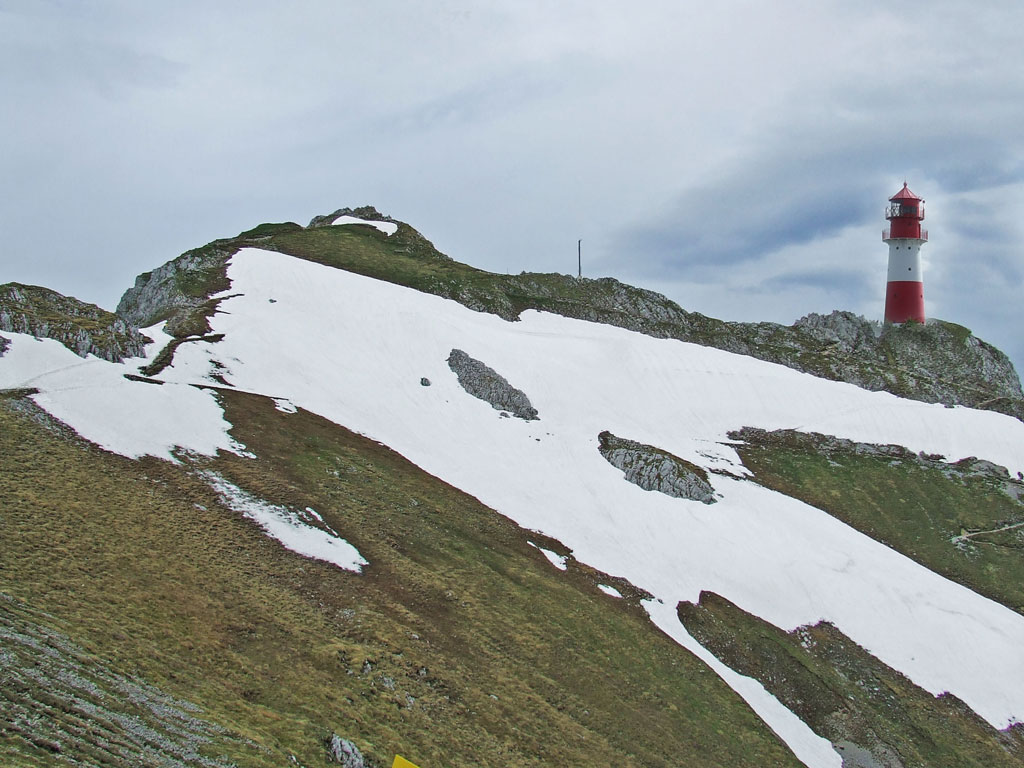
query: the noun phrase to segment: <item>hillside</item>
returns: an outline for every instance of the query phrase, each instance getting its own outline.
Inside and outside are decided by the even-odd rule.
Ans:
[[[612,281],[481,272],[440,255],[413,228],[361,208],[314,219],[310,227],[267,225],[188,253],[139,279],[117,308],[126,333],[146,335],[145,357],[83,358],[64,332],[42,340],[5,326],[0,352],[0,496],[3,500],[0,581],[4,667],[0,754],[12,765],[323,765],[343,738],[377,766],[401,753],[421,765],[809,765],[813,766],[1020,765],[1024,760],[1021,572],[1024,523],[1019,480],[1024,464],[1019,381],[1003,355],[952,324],[880,328],[842,313],[783,326],[724,323],[683,311],[665,298]],[[62,328],[88,312],[71,307]]]

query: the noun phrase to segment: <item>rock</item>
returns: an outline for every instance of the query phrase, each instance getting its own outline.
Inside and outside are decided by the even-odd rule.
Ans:
[[[362,206],[354,209],[347,207],[339,209],[330,214],[314,216],[307,227],[310,229],[331,226],[335,220],[342,216],[350,216],[369,221],[384,221],[398,224],[399,222],[388,216],[381,214],[372,206]]]
[[[152,271],[138,276],[133,287],[123,294],[116,311],[119,316],[139,327],[147,327],[163,320],[167,321],[166,332],[174,336],[197,335],[211,331],[205,316],[215,309],[208,305],[210,295],[231,287],[226,275],[227,260],[237,251],[239,245],[233,241],[219,241],[206,247],[188,252]]]
[[[0,286],[0,331],[29,334],[38,338],[53,338],[83,358],[90,354],[112,362],[120,362],[126,358],[142,356],[149,339],[127,321],[99,307],[42,287],[10,283]],[[0,345],[0,353],[8,347],[5,339]]]
[[[515,388],[503,377],[485,364],[471,357],[462,350],[453,349],[447,361],[451,370],[456,373],[459,382],[466,392],[488,403],[498,411],[506,411],[517,417],[528,421],[539,419],[538,411],[533,407],[528,398],[522,391]]]
[[[423,377],[421,377],[420,382],[421,386],[427,387],[431,386],[431,382],[429,378]]]
[[[862,747],[849,740],[839,740],[833,742],[833,748],[842,756],[842,768],[903,768],[904,764],[899,759],[897,753],[886,745],[881,743],[875,744],[875,750],[879,753],[878,757],[870,750]]]
[[[608,462],[624,472],[626,480],[646,490],[656,491],[674,497],[699,501],[705,504],[711,504],[717,501],[706,472],[702,468],[655,447],[618,437],[607,431],[602,431],[599,436],[599,450]]]
[[[2,336],[0,336],[0,358],[4,355],[9,347],[10,341]]]
[[[836,311],[828,315],[809,314],[791,326],[803,350],[812,353],[801,363],[793,359],[786,363],[802,370],[855,384],[867,389],[889,391],[901,396],[932,402],[994,409],[1020,418],[1024,413],[1023,394],[1018,376],[1006,355],[976,337],[967,329],[955,324],[935,319],[925,323],[885,324],[868,321],[851,313]]]
[[[332,734],[328,743],[328,760],[336,763],[345,768],[370,768],[357,746],[349,740],[340,738],[337,734]]]
[[[869,321],[865,318],[849,312],[837,310],[828,315],[812,313],[798,320],[791,328],[805,332],[809,337],[831,345],[830,353],[837,351],[847,354],[874,346],[883,331],[881,323]]]

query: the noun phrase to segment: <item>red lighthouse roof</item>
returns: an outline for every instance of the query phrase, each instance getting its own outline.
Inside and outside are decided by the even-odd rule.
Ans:
[[[924,202],[924,200],[915,195],[908,187],[905,181],[903,187],[897,194],[888,199],[891,201],[897,201],[910,200]]]

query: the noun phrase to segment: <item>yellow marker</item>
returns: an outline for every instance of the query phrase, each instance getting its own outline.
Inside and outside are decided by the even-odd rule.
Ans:
[[[396,755],[392,764],[392,768],[419,768],[416,765],[400,756]]]

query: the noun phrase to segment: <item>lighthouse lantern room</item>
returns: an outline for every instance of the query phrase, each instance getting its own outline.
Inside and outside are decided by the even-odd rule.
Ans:
[[[920,250],[922,244],[928,241],[928,232],[920,227],[924,216],[924,200],[911,193],[905,181],[902,189],[890,199],[885,218],[891,223],[883,233],[883,241],[889,245],[888,275],[884,318],[886,322],[899,323],[910,321],[924,322],[925,318]]]

